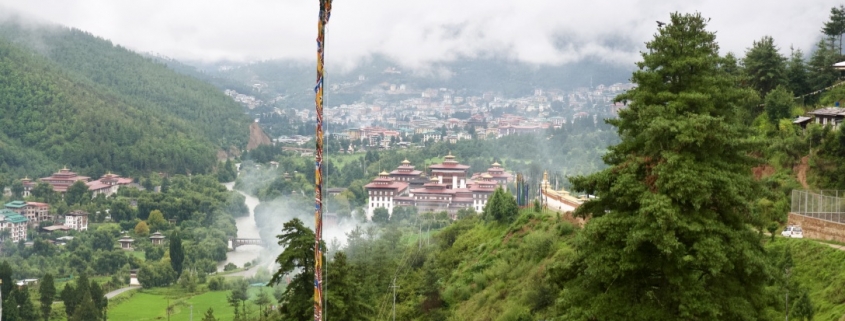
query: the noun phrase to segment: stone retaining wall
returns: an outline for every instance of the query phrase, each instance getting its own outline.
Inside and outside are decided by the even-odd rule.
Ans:
[[[788,224],[793,225],[798,225],[802,227],[804,237],[807,238],[825,240],[831,240],[845,243],[845,224],[828,221],[815,218],[794,213],[789,213],[788,218]]]

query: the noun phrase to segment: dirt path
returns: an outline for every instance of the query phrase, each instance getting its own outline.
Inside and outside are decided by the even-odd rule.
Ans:
[[[800,163],[793,168],[794,172],[796,173],[797,179],[804,189],[808,189],[808,186],[806,178],[809,165],[809,156],[805,156],[801,158]]]
[[[838,250],[845,251],[845,245],[841,245],[833,244],[822,242],[818,242],[818,243],[830,246],[831,247]]]

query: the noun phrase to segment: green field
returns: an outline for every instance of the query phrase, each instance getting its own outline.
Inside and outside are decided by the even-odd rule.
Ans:
[[[234,310],[227,302],[227,296],[231,291],[215,291],[194,295],[168,289],[155,289],[151,290],[142,290],[130,295],[125,301],[109,306],[108,319],[113,321],[148,320],[167,320],[167,312],[168,302],[171,307],[170,321],[190,320],[192,305],[194,320],[201,320],[202,316],[209,308],[213,308],[215,317],[220,320],[231,320],[234,316]],[[246,301],[246,308],[250,315],[256,317],[259,309],[252,301],[260,290],[265,291],[272,296],[272,289],[263,287],[253,287],[249,289],[250,301]]]

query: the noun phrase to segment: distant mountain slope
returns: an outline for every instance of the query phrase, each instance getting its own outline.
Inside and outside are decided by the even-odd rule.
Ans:
[[[571,89],[593,85],[626,82],[635,67],[603,62],[596,58],[562,65],[536,65],[506,59],[484,58],[463,58],[449,62],[440,62],[419,70],[403,69],[400,63],[382,56],[375,56],[345,72],[328,62],[326,66],[327,95],[330,105],[336,105],[360,101],[363,93],[382,83],[403,84],[415,89],[436,88],[444,87],[462,91],[468,95],[480,95],[485,92],[498,92],[511,97],[532,95],[535,89]],[[279,95],[287,97],[277,106],[301,109],[313,107],[314,64],[306,62],[285,60],[269,60],[240,65],[210,66],[202,66],[210,77],[233,80],[245,84],[261,84],[267,87],[260,92],[246,91],[242,93],[269,98]],[[333,89],[332,85],[338,85],[344,83],[356,83],[353,93],[348,89]]]
[[[212,86],[194,78],[176,73],[161,64],[79,30],[47,26],[21,26],[13,20],[0,22],[0,128],[0,172],[7,172],[14,177],[43,175],[54,170],[59,163],[86,174],[97,175],[109,170],[127,174],[152,171],[200,173],[210,171],[215,162],[215,152],[222,147],[244,147],[248,139],[249,119],[244,115],[240,106]]]

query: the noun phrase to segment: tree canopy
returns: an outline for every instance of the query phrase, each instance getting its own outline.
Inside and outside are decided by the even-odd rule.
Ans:
[[[281,267],[274,273],[270,283],[277,284],[285,279],[287,275],[295,271],[300,271],[291,277],[280,301],[281,305],[280,312],[285,320],[299,320],[303,321],[312,319],[314,311],[313,307],[315,251],[314,246],[315,235],[313,231],[304,225],[301,220],[295,218],[283,224],[282,234],[277,235],[279,245],[285,249],[276,257],[276,262]]]
[[[759,235],[746,225],[754,223],[751,202],[758,189],[749,169],[757,162],[748,155],[752,146],[745,130],[735,118],[737,90],[732,79],[720,67],[724,59],[719,56],[715,33],[706,30],[706,20],[699,14],[673,13],[669,24],[658,30],[632,77],[637,87],[615,98],[631,102],[612,123],[622,139],[603,157],[609,168],[591,175],[572,178],[574,189],[598,196],[576,209],[576,216],[591,217],[575,244],[576,255],[566,266],[562,279],[561,313],[569,320],[603,320],[614,319],[637,320],[700,319],[757,320],[765,303],[763,291],[768,275]]]

